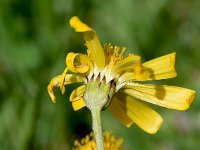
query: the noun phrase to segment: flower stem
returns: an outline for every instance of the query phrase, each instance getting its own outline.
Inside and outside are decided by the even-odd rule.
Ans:
[[[100,114],[100,110],[96,109],[92,109],[94,110],[91,110],[92,116],[92,126],[94,134],[96,141],[97,146],[97,150],[104,150],[103,138],[102,133],[101,123]]]

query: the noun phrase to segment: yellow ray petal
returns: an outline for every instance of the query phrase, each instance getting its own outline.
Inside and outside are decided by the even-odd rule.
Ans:
[[[82,32],[84,36],[84,38],[86,42],[87,47],[92,56],[93,60],[97,66],[98,69],[100,70],[104,68],[105,64],[105,58],[103,49],[97,35],[95,31],[87,25],[81,21],[78,17],[75,16],[70,19],[70,24],[73,29],[77,32]]]
[[[175,53],[171,53],[171,54],[166,55],[149,61],[144,63],[140,66],[140,64],[137,66],[135,66],[135,70],[133,71],[127,71],[122,74],[118,80],[120,83],[131,80],[136,81],[154,80],[158,80],[170,78],[174,77],[177,75],[175,69],[174,64],[175,66]]]
[[[75,111],[80,109],[85,106],[84,100],[83,99],[83,95],[85,91],[86,85],[81,85],[83,86],[80,86],[74,90],[72,92],[70,96],[70,100],[72,103],[73,108]]]
[[[81,98],[77,100],[72,102],[72,106],[74,110],[75,111],[76,111],[84,107],[85,107],[85,105],[84,101],[82,97],[79,97]]]
[[[148,84],[144,85],[135,83],[129,83],[123,87],[126,88],[122,91],[129,95],[154,104],[168,108],[172,109],[183,110],[188,109],[194,98],[195,92],[195,91],[179,87],[162,85],[152,85]]]
[[[131,72],[126,72],[121,75],[118,79],[117,82],[118,80],[118,84],[120,84],[127,81],[131,80],[135,80],[134,72],[133,71]]]
[[[117,81],[118,83],[119,84],[120,84],[127,81],[145,81],[149,78],[150,74],[151,73],[146,70],[143,70],[141,66],[141,70],[136,70],[132,71],[128,72],[130,71],[125,72],[119,77]]]
[[[70,96],[70,101],[72,102],[77,100],[77,98],[75,97],[83,97],[83,95],[85,91],[86,85],[81,85],[83,86],[80,86],[74,90],[72,92]],[[80,98],[78,98],[78,99],[79,99]]]
[[[127,114],[129,118],[130,118],[142,129],[148,133],[153,134],[154,134],[159,130],[161,125],[163,121],[162,117],[155,111],[152,108],[145,104],[129,96],[126,96],[126,98],[122,100],[125,105],[127,110]]]
[[[133,121],[127,116],[126,107],[124,103],[122,103],[122,101],[116,96],[115,95],[112,99],[112,101],[109,107],[108,106],[109,110],[110,110],[117,120],[124,124],[126,127],[130,127],[132,125]],[[125,97],[119,97],[122,99]]]
[[[174,52],[175,53],[168,54],[154,59],[149,61],[142,64],[144,68],[150,72],[150,75],[148,79],[146,80],[159,80],[163,79],[172,78],[176,76],[177,75],[175,69],[175,57],[176,53]]]
[[[128,56],[122,60],[119,64],[115,65],[112,70],[115,74],[121,73],[123,71],[130,70],[134,70],[138,67],[140,66],[140,58],[141,60],[140,56],[134,55],[130,55]]]
[[[54,87],[60,87],[63,83],[63,76],[61,75],[54,77],[50,82],[47,88],[49,94],[51,98],[54,103],[56,102],[56,98],[53,92]],[[85,78],[84,77],[73,74],[67,74],[66,76],[65,74],[64,85],[70,84],[76,82],[84,82]]]
[[[75,74],[66,74],[65,78],[64,85],[66,85],[77,82],[84,82],[85,81],[85,77]]]
[[[62,80],[60,86],[61,93],[64,94],[65,90],[64,81],[65,83],[65,77],[68,71],[68,67],[66,67],[66,68],[61,75],[62,75]]]
[[[93,65],[89,57],[85,55],[77,53],[70,52],[70,54],[69,52],[66,58],[66,64],[71,71],[77,73],[77,72],[80,73],[86,73],[89,69],[92,70],[93,70]],[[78,62],[78,64],[75,64],[75,58]]]

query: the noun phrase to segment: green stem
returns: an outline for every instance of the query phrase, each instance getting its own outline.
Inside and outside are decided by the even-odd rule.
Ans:
[[[96,109],[92,109],[94,110],[91,110],[92,116],[92,120],[93,126],[92,124],[94,134],[96,141],[97,146],[97,150],[104,150],[103,138],[102,133],[101,123],[100,114],[100,110]]]

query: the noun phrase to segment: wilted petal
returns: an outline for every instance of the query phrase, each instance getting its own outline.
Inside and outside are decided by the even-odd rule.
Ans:
[[[63,80],[63,76],[61,75],[54,77],[50,82],[47,89],[49,94],[51,98],[54,103],[56,102],[56,98],[53,92],[54,87],[60,87],[63,83],[62,84]],[[77,82],[84,82],[85,78],[84,77],[73,74],[67,74],[66,76],[65,74],[64,85],[65,85]]]
[[[83,95],[85,91],[86,85],[81,85],[83,86],[80,86],[74,90],[72,92],[70,96],[70,100],[72,103],[72,107],[73,105],[74,110],[78,110],[85,106],[84,100],[83,99]]]

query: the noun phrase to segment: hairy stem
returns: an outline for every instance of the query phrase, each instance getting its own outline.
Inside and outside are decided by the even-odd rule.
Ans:
[[[96,140],[97,148],[99,150],[104,150],[103,138],[102,133],[101,123],[100,114],[100,110],[96,109],[92,110],[91,109],[92,117],[92,126],[94,134]]]

